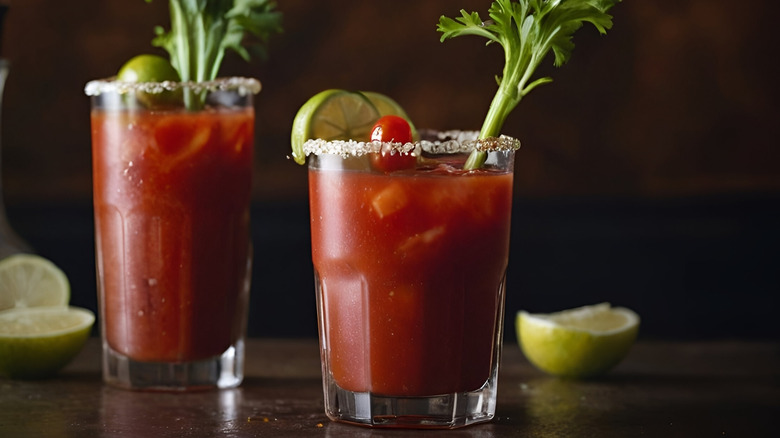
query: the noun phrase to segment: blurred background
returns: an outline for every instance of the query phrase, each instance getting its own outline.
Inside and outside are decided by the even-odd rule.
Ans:
[[[604,37],[588,24],[574,36],[576,47],[569,63],[556,69],[549,58],[538,72],[555,80],[530,94],[507,121],[504,132],[523,141],[517,163],[507,302],[507,340],[514,339],[514,313],[519,310],[549,312],[604,301],[634,309],[643,317],[640,336],[651,339],[780,338],[775,316],[780,300],[780,226],[780,156],[776,132],[780,115],[775,22],[780,6],[773,0],[742,0],[738,6],[727,0],[627,0],[613,8],[614,28]],[[503,61],[501,49],[473,36],[441,42],[435,26],[440,15],[457,16],[462,8],[487,16],[490,0],[399,0],[395,2],[278,0],[286,32],[273,38],[268,59],[247,63],[230,53],[221,74],[257,77],[264,86],[257,99],[257,145],[252,213],[255,254],[249,334],[256,337],[316,337],[316,317],[310,252],[306,169],[288,159],[290,126],[298,108],[312,95],[326,88],[373,90],[392,96],[404,106],[418,127],[478,129],[494,93]],[[8,217],[15,230],[38,252],[63,268],[72,282],[72,304],[96,310],[89,114],[89,100],[82,91],[88,80],[114,75],[124,62],[138,53],[165,54],[150,45],[155,24],[168,27],[168,2],[81,0],[77,3],[46,0],[0,0],[11,7],[6,15],[0,50],[11,65],[2,101],[2,189]]]

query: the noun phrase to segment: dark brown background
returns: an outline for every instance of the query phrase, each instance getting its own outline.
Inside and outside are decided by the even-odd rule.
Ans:
[[[575,51],[569,64],[556,69],[549,58],[540,71],[556,80],[531,93],[509,119],[504,130],[524,142],[517,159],[514,224],[507,310],[511,320],[515,310],[550,311],[605,300],[635,308],[644,318],[643,335],[663,337],[780,336],[769,310],[778,304],[778,202],[780,195],[780,157],[776,132],[779,115],[776,18],[780,9],[773,0],[627,0],[613,9],[615,27],[604,37],[587,25],[575,35]],[[493,94],[503,58],[500,49],[472,36],[440,43],[436,25],[440,15],[456,16],[461,7],[487,17],[488,0],[321,1],[279,0],[286,32],[272,39],[270,59],[247,64],[231,54],[222,73],[258,77],[265,87],[257,99],[257,146],[254,195],[255,271],[250,332],[259,336],[314,335],[314,308],[309,257],[306,170],[288,159],[290,126],[297,109],[308,97],[325,88],[376,90],[397,98],[419,127],[478,129]],[[12,64],[3,99],[2,140],[3,190],[11,223],[37,250],[63,266],[74,285],[74,304],[94,307],[89,102],[82,89],[88,80],[112,75],[132,55],[156,51],[150,45],[155,25],[168,23],[166,0],[81,1],[14,0],[6,19],[1,52]]]

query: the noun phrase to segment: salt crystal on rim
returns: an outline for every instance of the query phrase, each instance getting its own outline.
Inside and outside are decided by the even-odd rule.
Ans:
[[[309,139],[304,143],[303,148],[305,155],[339,155],[343,157],[354,156],[360,156],[370,153],[397,153],[419,155],[423,152],[435,154],[469,153],[474,150],[487,152],[516,150],[520,148],[520,141],[509,136],[492,137],[479,140],[477,131],[452,131],[421,131],[421,135],[427,138],[413,143],[379,142],[366,142],[351,140],[337,140]]]
[[[119,81],[113,78],[94,80],[87,83],[84,91],[87,96],[97,96],[103,93],[116,93],[123,94],[139,92],[154,94],[186,88],[198,93],[205,91],[213,92],[218,91],[236,91],[242,95],[259,93],[261,89],[261,83],[255,78],[236,77],[220,78],[210,81],[199,82],[191,81],[178,82],[174,81],[152,82],[131,82]]]

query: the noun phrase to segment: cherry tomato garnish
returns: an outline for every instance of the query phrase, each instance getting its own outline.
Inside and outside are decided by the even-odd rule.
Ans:
[[[404,118],[394,115],[387,115],[380,118],[371,130],[371,140],[383,142],[406,143],[412,141],[412,132],[409,124]],[[417,158],[411,154],[406,154],[395,151],[394,152],[376,153],[371,154],[371,162],[373,167],[383,172],[391,172],[406,169],[411,169],[416,166]]]

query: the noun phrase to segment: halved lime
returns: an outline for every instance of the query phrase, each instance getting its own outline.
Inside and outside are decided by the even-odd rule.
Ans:
[[[70,298],[70,286],[67,278],[63,271],[50,261],[40,256],[29,254],[15,254],[0,261],[0,310],[15,308],[50,306],[66,306]]]
[[[96,318],[90,310],[73,307],[63,307],[20,308],[0,311],[0,375],[12,378],[28,379],[48,377],[55,373],[69,363],[83,347]]]
[[[317,138],[328,140],[349,140],[368,141],[371,129],[380,116],[379,111],[363,93],[334,89],[329,89],[315,95],[302,105],[295,117],[293,123],[291,136],[292,156],[297,163],[301,164],[305,163],[305,154],[303,150],[303,145],[307,139]]]
[[[408,123],[412,132],[412,137],[415,141],[419,139],[419,136],[415,126],[406,112],[398,102],[388,96],[384,95],[384,94],[372,91],[362,91],[363,94],[372,102],[379,112],[380,116],[391,115],[396,115],[404,118]]]
[[[148,54],[143,54],[134,57],[127,61],[120,69],[117,75],[118,80],[126,82],[150,82],[179,81],[179,74],[170,63],[168,60],[160,56]]]
[[[121,67],[117,75],[119,81],[136,83],[163,82],[167,81],[178,82],[180,78],[179,74],[167,59],[156,55],[142,54],[132,58]],[[163,90],[159,92],[151,93],[144,91],[137,91],[134,96],[147,108],[154,109],[180,105],[184,99],[182,89],[178,88],[174,90]]]
[[[637,336],[640,319],[638,315],[629,309],[620,307],[612,308],[608,302],[549,314],[531,314],[525,311],[518,312],[516,319],[517,338],[523,352],[530,362],[541,370],[553,375],[575,378],[585,378],[603,374],[619,363],[627,354]]]

